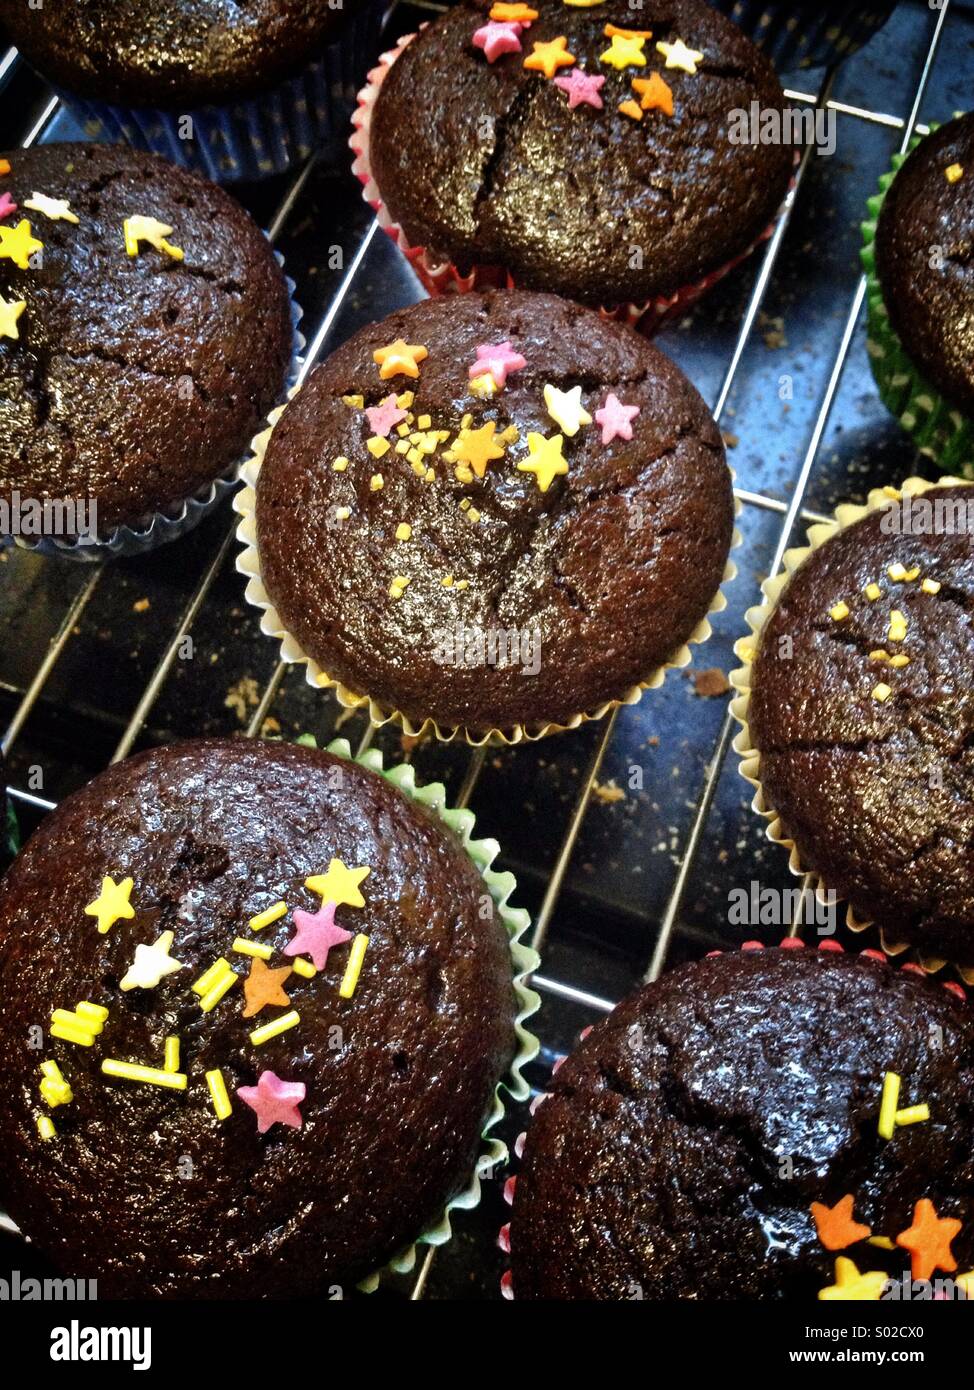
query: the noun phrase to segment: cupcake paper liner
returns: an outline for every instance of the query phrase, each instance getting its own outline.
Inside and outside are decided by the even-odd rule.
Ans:
[[[256,484],[270,438],[286,406],[279,407],[269,415],[267,428],[254,438],[251,456],[241,470],[242,485],[232,503],[241,518],[236,534],[244,549],[235,562],[238,572],[248,577],[245,598],[261,612],[260,630],[280,643],[280,658],[284,663],[305,665],[307,683],[317,689],[333,690],[339,703],[348,711],[367,707],[371,724],[377,728],[392,722],[411,738],[431,733],[441,743],[460,739],[475,747],[487,745],[515,745],[574,729],[588,721],[601,719],[615,708],[637,704],[644,691],[662,686],[667,671],[685,668],[691,660],[690,644],[703,644],[713,633],[709,618],[727,607],[722,585],[732,581],[738,570],[729,558],[707,614],[669,659],[616,699],[605,701],[594,710],[578,712],[563,724],[551,722],[528,726],[521,724],[480,732],[461,726],[442,727],[431,717],[417,723],[402,712],[379,703],[367,694],[357,693],[323,671],[316,661],[306,654],[286,628],[263,583],[257,544],[256,511]],[[742,537],[735,526],[732,536],[732,549],[739,545]],[[735,515],[740,513],[740,504],[735,500]]]
[[[810,5],[796,15],[795,8],[776,0],[710,0],[714,7],[732,19],[759,46],[765,50],[778,69],[783,70],[833,63],[854,54],[884,25],[895,7],[894,3],[849,4],[847,0],[819,0],[813,11]]]
[[[492,1133],[505,1113],[504,1090],[516,1101],[526,1100],[530,1089],[523,1076],[523,1068],[539,1053],[539,1041],[526,1028],[526,1022],[540,1007],[540,998],[526,982],[539,963],[538,954],[522,942],[531,920],[525,910],[512,907],[509,900],[516,889],[516,880],[510,872],[497,872],[492,866],[500,847],[495,839],[474,839],[475,817],[468,809],[452,809],[447,804],[445,787],[440,783],[417,784],[413,767],[403,763],[384,768],[382,754],[374,748],[353,759],[348,740],[336,739],[327,745],[327,751],[379,774],[410,799],[432,811],[457,838],[482,877],[501,918],[509,940],[517,1009],[515,1018],[516,1052],[508,1074],[496,1086],[492,1107],[482,1131],[483,1147],[468,1185],[448,1202],[439,1218],[382,1268],[359,1285],[364,1291],[374,1292],[384,1272],[407,1273],[414,1268],[418,1246],[440,1246],[452,1238],[451,1214],[458,1209],[469,1210],[479,1205],[482,1179],[508,1158],[507,1146]],[[316,746],[313,737],[298,740]]]
[[[377,0],[362,0],[346,23],[341,39],[325,48],[320,57],[293,77],[252,98],[225,105],[209,105],[185,112],[121,106],[83,99],[63,90],[58,95],[76,112],[93,138],[129,145],[163,155],[180,166],[194,169],[217,182],[256,180],[282,172],[319,150],[339,156],[358,84],[380,41],[383,7]],[[188,117],[192,120],[193,138],[187,139],[180,134]]]
[[[879,193],[868,200],[870,219],[862,224],[864,244],[861,257],[867,276],[867,348],[874,377],[884,404],[897,417],[921,453],[935,461],[939,467],[974,479],[974,422],[948,403],[912,362],[891,324],[876,270],[875,238],[878,219],[889,188],[908,155],[898,154],[893,157],[891,169],[881,177]],[[917,136],[910,146],[910,153],[921,141]]]
[[[510,1268],[503,1272],[500,1282],[500,1290],[503,1298],[511,1302],[516,1298]],[[498,1248],[507,1255],[511,1254],[510,1222],[502,1226],[497,1239]],[[797,937],[785,937],[779,944],[779,949],[816,949]],[[508,1206],[513,1206],[517,1178],[514,1174],[505,1182],[504,1199]],[[827,940],[818,943],[817,950],[845,953],[845,948],[837,941]],[[942,981],[942,987],[966,1000],[967,991],[955,981]],[[518,1160],[522,1158],[528,1131],[522,1131],[515,1140],[514,1151]],[[880,952],[866,948],[856,954],[888,964],[887,957]],[[759,951],[767,948],[764,942],[755,940],[742,943],[738,949],[742,951]],[[533,1116],[549,1095],[549,1091],[542,1091],[532,1100],[529,1114]],[[568,1053],[556,1057],[549,1076],[554,1077],[567,1058]],[[905,971],[923,973],[918,965],[908,962],[899,967]],[[594,1025],[589,1025],[579,1033],[577,1043],[582,1043],[591,1032]],[[706,953],[706,958],[723,955],[724,951],[717,950]]]
[[[499,288],[517,288],[515,280],[505,268],[494,265],[477,265],[467,274],[462,274],[454,264],[436,259],[427,248],[412,246],[402,228],[392,219],[373,176],[370,159],[369,138],[373,110],[380,88],[392,64],[416,34],[412,33],[402,38],[396,47],[380,55],[378,65],[369,72],[367,84],[359,93],[352,121],[354,132],[348,143],[355,155],[352,170],[363,186],[363,198],[374,210],[379,225],[402,251],[430,296]],[[628,324],[647,336],[654,334],[666,323],[683,315],[714,286],[750,256],[775,230],[777,218],[748,248],[695,283],[681,288],[670,295],[602,307],[599,312],[606,318]],[[792,186],[778,215],[787,207],[793,195]]]
[[[905,480],[898,489],[878,488],[871,491],[865,505],[843,504],[837,508],[832,521],[811,526],[807,532],[808,544],[785,552],[782,571],[762,584],[763,603],[749,609],[745,615],[751,634],[735,643],[735,653],[743,664],[731,673],[729,679],[738,693],[731,703],[731,710],[741,727],[733,742],[741,775],[755,790],[751,808],[767,821],[766,833],[768,840],[789,850],[789,869],[796,876],[810,875],[818,901],[825,903],[829,886],[824,877],[803,863],[798,849],[767,796],[760,777],[760,754],[754,744],[748,722],[751,687],[750,667],[758,647],[763,627],[790,579],[811,553],[836,534],[896,498],[905,495],[915,497],[935,487],[965,484],[968,480],[954,476],[944,476],[933,482],[915,476]],[[897,957],[912,949],[911,943],[890,941],[880,927],[878,933],[882,949],[889,957]],[[848,904],[845,924],[857,935],[876,925],[872,920],[860,918]],[[941,970],[949,963],[941,958],[924,955],[917,949],[917,957],[923,970],[931,974]],[[953,964],[954,968],[966,984],[974,985],[974,967],[963,967]]]
[[[104,539],[88,540],[81,538],[65,540],[54,537],[44,537],[34,540],[19,536],[0,536],[0,550],[11,544],[41,555],[80,562],[97,563],[109,558],[124,558],[148,553],[190,532],[235,489],[240,473],[242,461],[238,460],[221,476],[192,496],[163,508],[147,519],[144,527],[121,526],[113,529]],[[285,276],[289,296],[293,338],[292,353],[285,390],[290,391],[296,381],[306,340],[298,328],[303,312],[295,299],[296,284],[290,277]],[[275,258],[283,269],[284,258],[276,251]]]

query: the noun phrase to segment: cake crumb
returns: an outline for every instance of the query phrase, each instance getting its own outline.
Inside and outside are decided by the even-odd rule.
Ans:
[[[133,603],[133,612],[141,614],[149,610],[150,606],[150,602],[148,598],[143,598]]]
[[[732,688],[724,672],[718,668],[710,668],[700,671],[691,671],[686,674],[693,680],[695,692],[698,696],[706,698],[714,698],[725,694]]]
[[[612,778],[605,783],[594,782],[592,790],[593,796],[603,804],[613,804],[626,799],[625,791],[617,785]]]
[[[228,690],[224,702],[224,707],[233,710],[241,724],[247,723],[248,710],[256,707],[259,702],[259,688],[256,680],[250,676],[242,678]]]

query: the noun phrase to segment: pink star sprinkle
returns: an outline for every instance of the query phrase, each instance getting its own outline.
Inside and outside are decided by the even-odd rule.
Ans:
[[[1,221],[16,211],[18,206],[12,199],[9,193],[4,192],[0,197],[0,221]]]
[[[553,79],[555,85],[568,94],[570,110],[581,104],[586,103],[597,109],[603,109],[604,104],[598,92],[605,82],[605,77],[601,75],[590,75],[578,68],[573,68],[570,73],[557,76]]]
[[[258,1131],[263,1134],[276,1122],[295,1128],[302,1128],[302,1117],[297,1106],[306,1098],[306,1086],[302,1083],[286,1082],[270,1070],[264,1070],[259,1077],[256,1087],[239,1087],[236,1092],[240,1099],[254,1110],[257,1116]]]
[[[353,934],[337,926],[334,922],[336,903],[325,903],[315,915],[297,908],[293,915],[297,930],[293,938],[284,948],[284,955],[291,956],[306,954],[310,956],[316,969],[320,971],[325,968],[330,947],[343,944],[351,939]]]
[[[492,64],[505,53],[522,52],[522,47],[519,37],[523,27],[521,23],[490,21],[474,32],[473,45],[482,49],[488,62]]]
[[[394,426],[406,419],[406,411],[397,405],[395,394],[391,394],[378,406],[366,408],[365,412],[374,435],[386,438]]]
[[[525,358],[513,350],[510,340],[493,345],[483,344],[477,347],[477,359],[469,369],[469,378],[472,380],[488,373],[493,377],[498,390],[503,389],[509,372],[523,369],[527,364]]]
[[[633,433],[631,422],[640,412],[640,407],[624,404],[618,400],[614,393],[609,393],[603,407],[595,412],[595,421],[602,426],[602,443],[607,444],[615,438],[620,437],[627,441],[632,439]]]

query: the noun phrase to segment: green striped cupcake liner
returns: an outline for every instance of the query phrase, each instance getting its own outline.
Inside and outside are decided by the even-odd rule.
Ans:
[[[894,155],[891,168],[879,180],[880,192],[868,200],[869,220],[862,222],[863,244],[861,258],[867,277],[867,349],[873,374],[883,403],[900,422],[922,454],[934,461],[943,471],[967,478],[974,478],[974,422],[948,403],[912,362],[890,322],[876,270],[875,238],[878,219],[889,188],[909,154],[920,143],[921,137],[916,136],[907,153]],[[938,127],[931,123],[931,132]]]

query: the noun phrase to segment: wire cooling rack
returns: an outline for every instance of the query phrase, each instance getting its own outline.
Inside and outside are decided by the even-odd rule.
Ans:
[[[764,577],[779,570],[785,550],[840,500],[861,500],[870,487],[927,470],[879,402],[866,365],[858,228],[868,198],[895,152],[964,105],[974,61],[974,10],[955,0],[936,5],[906,2],[868,47],[836,72],[793,75],[788,98],[834,122],[835,154],[803,150],[790,197],[772,236],[750,261],[658,340],[702,390],[728,443],[743,536],[727,607],[687,676],[671,673],[662,689],[593,726],[527,748],[493,750],[408,742],[392,730],[377,731],[304,684],[303,670],[283,666],[243,599],[243,581],[235,572],[234,516],[224,506],[191,536],[149,558],[88,567],[44,560],[19,550],[0,551],[0,744],[8,760],[10,796],[28,830],[68,792],[132,751],[176,737],[235,732],[247,737],[344,734],[362,752],[374,739],[390,760],[413,760],[420,779],[445,781],[452,804],[473,806],[481,833],[496,835],[533,917],[533,942],[544,962],[534,981],[544,1004],[533,1024],[543,1043],[533,1080],[542,1087],[554,1057],[631,987],[684,959],[749,938],[777,941],[792,924],[731,924],[727,893],[737,886],[792,887],[783,852],[767,844],[729,750],[734,727],[716,672],[733,669],[732,648]],[[351,174],[311,161],[294,176],[235,190],[267,229],[297,285],[307,343],[301,377],[360,325],[422,296],[422,290],[363,202]],[[503,1261],[494,1238],[505,1217],[502,1172],[487,1183],[480,1209],[458,1216],[454,1241],[384,1287],[387,1297],[497,1297]],[[17,56],[0,46],[0,147],[90,137]],[[398,3],[387,24],[388,45],[441,7]],[[508,1117],[507,1138],[523,1127],[524,1113]]]

